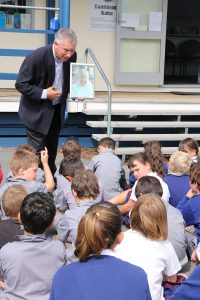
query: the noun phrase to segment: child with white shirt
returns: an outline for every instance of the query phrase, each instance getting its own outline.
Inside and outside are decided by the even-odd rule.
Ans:
[[[177,279],[176,274],[181,268],[181,267],[174,249],[171,243],[167,239],[167,214],[165,206],[158,196],[151,194],[146,194],[139,197],[132,211],[130,221],[131,225],[131,229],[125,232],[122,242],[115,249],[116,256],[128,262],[143,268],[147,274],[151,295],[153,300],[159,300],[163,299],[163,290],[161,285],[163,280],[163,278],[172,282],[176,282]]]

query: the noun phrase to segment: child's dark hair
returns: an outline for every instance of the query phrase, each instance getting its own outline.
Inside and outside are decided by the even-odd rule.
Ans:
[[[75,191],[79,199],[87,199],[85,198],[92,199],[96,199],[99,193],[99,187],[98,180],[95,174],[90,170],[77,170],[75,173],[73,180],[72,179],[71,189]]]
[[[155,140],[151,141],[149,141],[144,144],[144,149],[145,153],[148,157],[151,165],[152,171],[157,173],[159,176],[163,177],[165,176],[164,167],[163,163],[165,158],[161,150],[161,145],[159,141]]]
[[[134,167],[135,165],[134,166],[134,161],[136,161],[136,160],[145,165],[147,163],[149,163],[151,166],[150,161],[147,155],[143,152],[138,152],[140,153],[133,154],[130,158],[128,162],[128,168],[130,169]]]
[[[191,149],[189,150],[194,150],[196,151],[196,155],[199,156],[199,145],[197,141],[195,139],[191,138],[187,138],[185,139],[180,142],[178,147],[179,151],[186,152],[187,152],[187,148]]]
[[[151,193],[155,194],[161,198],[163,193],[163,189],[160,182],[156,177],[150,176],[144,176],[139,179],[138,180],[135,188],[135,192],[136,198],[138,198],[142,195],[147,194],[151,194]]]
[[[89,255],[94,255],[98,257],[103,249],[110,249],[114,243],[118,234],[121,232],[122,221],[122,217],[120,212],[117,206],[109,202],[101,202],[90,207],[87,212],[82,218],[79,224],[77,236],[75,244],[76,247],[75,254],[79,259],[81,261],[85,261]]]
[[[26,196],[23,201],[21,206],[20,213],[21,221],[23,225],[26,232],[34,234],[41,234],[45,232],[48,227],[49,227],[53,220],[56,212],[56,209],[55,204],[51,196],[47,193],[38,192],[34,192]]]
[[[62,151],[63,157],[70,156],[68,155],[73,155],[80,159],[81,157],[81,148],[79,143],[75,140],[68,140],[67,143],[66,141],[62,147]]]
[[[199,162],[192,164],[192,165],[190,169],[190,181],[192,184],[195,183],[197,184],[197,187],[200,192],[200,162]]]
[[[110,149],[114,150],[115,148],[115,142],[112,138],[106,137],[104,138],[102,138],[99,142],[99,146],[104,146],[102,147]]]
[[[75,172],[78,170],[84,169],[84,166],[81,160],[75,156],[74,155],[71,155],[64,157],[60,164],[59,173],[65,177],[68,176],[74,177]]]
[[[15,184],[7,188],[2,197],[2,206],[6,217],[15,218],[17,218],[19,213],[22,202],[27,195],[28,194],[25,188],[21,185],[19,185]]]

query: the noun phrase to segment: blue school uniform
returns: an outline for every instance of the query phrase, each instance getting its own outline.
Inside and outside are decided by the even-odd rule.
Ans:
[[[194,195],[191,199],[186,196],[182,199],[182,201],[178,204],[177,208],[179,209],[183,216],[186,226],[194,225],[194,226],[196,230],[197,241],[199,244],[200,238],[200,194],[196,194],[198,195]]]
[[[200,266],[199,264],[191,274],[188,279],[183,282],[182,282],[181,286],[177,289],[173,296],[174,297],[169,298],[169,300],[171,299],[176,300],[199,300],[200,298]]]
[[[147,281],[146,273],[140,268],[107,254],[108,255],[101,255],[97,258],[91,255],[85,262],[76,262],[61,268],[54,277],[51,291],[50,300],[75,300],[79,299],[84,300],[109,300],[111,299],[120,300],[124,299],[129,300],[150,300],[151,298]],[[103,251],[109,251],[108,249]]]
[[[170,194],[169,202],[172,206],[177,207],[178,203],[182,200],[185,195],[186,195],[190,188],[189,175],[185,174],[181,175],[172,174],[168,174],[168,175],[163,178],[165,179],[163,179],[168,186]]]

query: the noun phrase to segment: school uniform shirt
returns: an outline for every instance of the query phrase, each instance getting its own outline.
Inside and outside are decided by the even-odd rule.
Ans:
[[[95,300],[120,300],[124,299],[127,300],[151,300],[146,274],[142,269],[114,257],[111,250],[105,249],[99,257],[91,256],[84,262],[76,262],[61,268],[54,277],[51,291],[50,300]]]
[[[102,153],[93,157],[89,164],[88,169],[92,170],[103,185],[103,200],[105,201],[109,200],[113,197],[120,193],[121,193],[122,190],[120,186],[120,180],[122,172],[122,163],[118,156],[114,154],[112,150],[107,150]]]
[[[44,235],[25,235],[23,236],[19,236],[17,241],[5,245],[0,251],[0,276],[3,277],[5,284],[4,290],[0,294],[0,299],[6,300],[4,299],[14,300],[19,299],[36,300],[48,300],[49,298],[52,279],[58,269],[65,264],[65,249],[63,243],[57,240],[51,239],[46,239]]]
[[[193,271],[190,276],[186,280],[182,282],[180,286],[174,293],[173,297],[170,297],[169,300],[199,300],[200,298],[200,265],[198,265]]]
[[[194,195],[191,199],[186,196],[179,203],[177,207],[179,209],[183,216],[186,226],[194,225],[196,232],[197,239],[197,243],[199,243],[200,241],[200,194],[196,194],[198,195]]]
[[[54,197],[56,206],[60,211],[65,211],[68,209],[73,209],[77,207],[75,200],[72,194],[71,187],[71,182],[70,182],[62,175],[57,170],[54,175],[54,176],[56,179],[57,185],[56,183],[56,188],[53,192]]]
[[[156,177],[159,181],[162,187],[163,191],[162,200],[167,201],[165,202],[169,202],[170,195],[169,190],[167,185],[160,176],[156,175],[158,174],[154,172],[151,172],[147,174],[147,176],[151,176]],[[135,188],[137,184],[137,180],[134,185],[132,189],[132,193],[131,194],[130,199],[134,201],[137,201],[137,199],[135,195]]]
[[[15,238],[15,236],[24,234],[24,230],[23,226],[19,223],[18,219],[15,219],[9,218],[5,220],[0,220],[0,248],[1,248],[6,244],[9,242],[13,242]]]
[[[186,252],[187,245],[185,239],[185,223],[182,215],[180,211],[179,210],[168,203],[164,202],[167,211],[168,235],[168,239],[171,243],[173,246],[178,258],[181,265],[182,266],[183,266],[188,262],[188,258]]]
[[[81,203],[76,205],[78,206],[77,207],[71,210],[66,210],[63,216],[57,224],[57,231],[59,236],[62,241],[67,242],[71,242],[69,243],[75,242],[77,234],[77,230],[80,219],[84,216],[88,208],[94,204],[98,203],[98,201],[96,200],[90,200],[86,201],[79,202]]]
[[[146,272],[148,280],[151,296],[153,300],[159,300],[163,299],[163,290],[161,285],[163,279],[163,275],[171,276],[176,274],[181,268],[181,267],[174,249],[172,245],[168,240],[162,241],[157,241],[147,238],[139,232],[130,229],[124,233],[124,237],[121,243],[116,246],[115,251],[116,257],[140,267]]]
[[[35,192],[41,192],[48,193],[47,188],[45,184],[37,181],[27,181],[23,179],[19,178],[10,178],[8,182],[3,185],[0,189],[0,204],[1,206],[0,217],[4,219],[5,217],[5,216],[2,205],[2,197],[4,192],[11,186],[15,184],[22,185],[26,190],[28,194]]]
[[[190,188],[190,184],[189,175],[185,174],[169,174],[163,178],[164,181],[167,185],[169,189],[170,195],[169,202],[172,206],[177,207],[178,203],[182,200],[185,195],[186,195]]]

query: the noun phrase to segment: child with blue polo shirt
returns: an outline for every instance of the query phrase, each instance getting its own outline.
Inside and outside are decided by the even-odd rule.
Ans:
[[[200,240],[200,162],[195,163],[197,164],[193,164],[190,170],[190,187],[191,187],[187,194],[178,205],[177,207],[180,211],[182,214],[186,224],[186,226],[194,225],[196,231],[197,241],[199,244]]]

